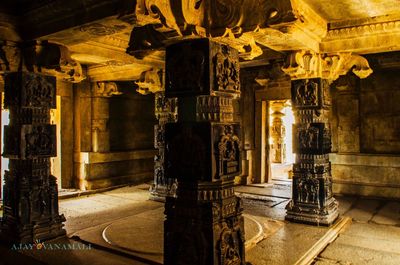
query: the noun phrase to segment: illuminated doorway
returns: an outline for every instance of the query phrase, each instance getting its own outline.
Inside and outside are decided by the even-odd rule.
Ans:
[[[1,152],[3,152],[4,142],[3,143],[4,136],[3,138],[4,132],[4,127],[5,125],[9,125],[9,110],[4,108],[4,93],[5,92],[1,93],[1,125],[0,123],[1,131],[1,144],[0,149],[1,147]],[[1,172],[0,193],[1,201],[3,198],[4,176],[6,170],[8,170],[8,165],[9,161],[8,158],[1,156]]]
[[[56,99],[56,109],[51,109],[50,112],[50,123],[56,125],[56,132],[57,148],[56,146],[57,152],[57,156],[50,159],[51,163],[50,173],[57,178],[58,190],[61,190],[61,169],[62,165],[61,150],[61,96],[57,96]]]
[[[290,100],[270,100],[269,105],[269,154],[271,178],[272,181],[290,181],[293,174],[293,164],[295,161],[295,156],[293,152],[292,128],[294,123],[294,117]]]

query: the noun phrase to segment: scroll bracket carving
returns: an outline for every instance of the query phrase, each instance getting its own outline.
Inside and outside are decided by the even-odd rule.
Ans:
[[[317,53],[310,51],[301,50],[290,54],[287,56],[287,60],[282,69],[286,74],[290,75],[293,80],[298,79],[321,78],[326,79],[332,82],[337,79],[342,75],[346,75],[348,71],[351,71],[360,78],[367,78],[373,71],[370,67],[368,61],[362,56],[350,53],[324,54]]]

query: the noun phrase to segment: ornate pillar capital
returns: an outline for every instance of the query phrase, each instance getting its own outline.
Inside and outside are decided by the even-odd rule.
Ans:
[[[321,78],[329,80],[329,82],[333,82],[342,75],[346,75],[348,71],[351,71],[360,78],[366,78],[373,72],[367,60],[362,56],[350,53],[323,54],[305,50],[301,50],[290,53],[287,57],[286,63],[281,69],[294,80],[299,79]]]

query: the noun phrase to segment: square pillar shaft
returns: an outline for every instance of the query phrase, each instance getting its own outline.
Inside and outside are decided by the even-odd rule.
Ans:
[[[165,155],[164,168],[166,177],[177,179],[178,183],[176,198],[166,197],[166,214],[164,244],[164,265],[186,264],[190,265],[235,264],[245,264],[244,229],[241,201],[234,194],[234,177],[241,174],[241,158],[240,125],[234,114],[234,101],[240,96],[239,64],[237,51],[227,46],[218,44],[206,39],[198,39],[179,42],[166,48],[166,98],[178,98],[178,122],[165,124]]]
[[[331,151],[331,135],[329,121],[329,114],[331,103],[328,80],[317,78],[311,79],[292,80],[292,101],[295,118],[295,124],[293,132],[294,150],[296,154],[296,161],[293,167],[293,198],[287,206],[287,211],[286,220],[297,222],[319,225],[330,225],[335,221],[338,216],[338,204],[332,193],[332,186],[331,165],[329,159],[329,154]]]
[[[10,124],[5,127],[3,156],[9,158],[9,169],[5,175],[4,197],[3,201],[4,207],[4,213],[0,228],[0,240],[10,243],[30,243],[49,239],[66,234],[63,228],[64,215],[59,215],[58,204],[58,196],[56,178],[50,174],[50,157],[56,156],[56,126],[50,124],[50,108],[56,108],[56,78],[35,73],[13,72],[5,75],[5,107],[10,110]]]

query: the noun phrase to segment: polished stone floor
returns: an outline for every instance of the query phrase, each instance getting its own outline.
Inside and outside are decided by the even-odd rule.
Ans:
[[[351,217],[353,222],[337,239],[327,246],[335,237],[327,237],[334,229],[284,222],[286,204],[289,200],[291,186],[287,183],[269,184],[237,187],[237,193],[244,201],[248,245],[246,247],[246,260],[254,265],[275,264],[295,264],[300,261],[318,264],[400,264],[400,203],[392,201],[371,200],[352,197],[339,197],[341,215],[350,217],[343,221],[342,228]],[[87,247],[90,246],[90,250],[59,251],[53,250],[36,250],[14,251],[0,247],[0,264],[14,265],[19,264],[64,264],[68,265],[105,264],[119,265],[132,264],[162,264],[162,241],[163,203],[148,200],[148,185],[144,184],[138,186],[126,187],[100,193],[60,200],[60,210],[67,218],[66,227],[68,238],[57,239],[50,242],[56,244],[81,244]]]

